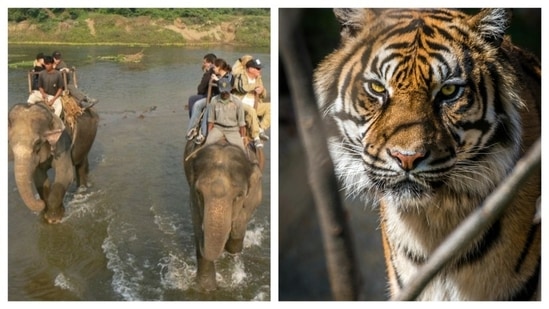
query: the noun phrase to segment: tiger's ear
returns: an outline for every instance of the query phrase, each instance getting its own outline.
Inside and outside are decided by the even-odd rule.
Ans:
[[[373,20],[378,14],[374,9],[350,8],[337,8],[333,10],[338,22],[342,25],[341,34],[342,39],[346,39],[356,37],[358,33],[360,33],[366,25],[370,24]]]
[[[487,42],[491,44],[495,47],[499,47],[504,37],[506,29],[509,27],[512,14],[512,9],[494,8],[496,9],[482,9],[477,15],[473,16],[469,23],[471,27],[477,31],[483,38]]]

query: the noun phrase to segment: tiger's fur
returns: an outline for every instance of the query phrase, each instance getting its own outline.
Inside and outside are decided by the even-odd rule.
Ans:
[[[335,9],[335,13],[342,25],[341,46],[321,62],[314,75],[315,94],[328,125],[336,130],[329,137],[329,145],[338,177],[348,195],[362,197],[368,203],[379,205],[381,229],[391,296],[396,294],[407,283],[435,249],[471,212],[475,210],[509,173],[518,159],[540,135],[541,105],[541,65],[536,57],[512,44],[505,31],[510,21],[511,11],[503,9],[482,10],[473,17],[457,10],[436,9],[428,10],[396,9]],[[500,218],[466,250],[458,254],[429,284],[417,298],[421,300],[513,300],[534,298],[540,271],[541,224],[535,223],[536,201],[541,195],[540,172],[521,187],[520,192]]]

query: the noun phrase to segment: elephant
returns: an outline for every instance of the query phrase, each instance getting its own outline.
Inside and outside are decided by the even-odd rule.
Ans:
[[[66,124],[47,107],[42,103],[33,104],[25,103],[18,103],[10,108],[8,118],[8,143],[14,163],[14,175],[18,191],[23,201],[30,210],[37,213],[43,212],[43,217],[48,223],[53,224],[60,223],[65,211],[63,203],[64,197],[69,186],[75,179],[78,187],[87,187],[89,167],[88,155],[96,136],[99,120],[99,116],[95,110],[87,109],[77,118],[74,126]],[[53,182],[48,178],[48,170],[55,170]]]
[[[242,251],[244,238],[248,222],[262,200],[262,170],[255,152],[249,151],[246,155],[240,147],[224,142],[220,142],[205,146],[198,146],[190,140],[185,147],[183,164],[190,191],[190,199],[197,263],[197,281],[199,288],[208,291],[217,289],[215,262],[224,251],[234,254]]]

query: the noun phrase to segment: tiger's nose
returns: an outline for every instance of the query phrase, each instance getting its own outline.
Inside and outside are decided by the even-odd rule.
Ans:
[[[404,171],[409,171],[415,168],[421,161],[427,157],[428,153],[424,152],[413,152],[415,151],[406,152],[395,150],[391,150],[387,149],[388,153],[399,165]]]

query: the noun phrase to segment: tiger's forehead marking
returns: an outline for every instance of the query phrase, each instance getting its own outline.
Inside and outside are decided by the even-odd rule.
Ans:
[[[413,86],[429,92],[437,88],[450,78],[460,77],[456,69],[458,62],[456,55],[449,41],[441,41],[447,44],[442,44],[437,41],[437,32],[426,26],[423,20],[411,18],[409,26],[401,21],[397,28],[399,36],[380,40],[371,41],[373,53],[365,56],[367,61],[365,68],[364,77],[368,79],[377,79],[384,82],[385,86],[400,89],[408,89]]]

